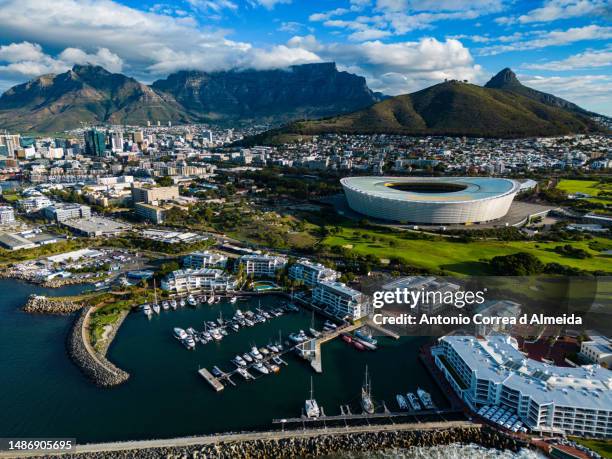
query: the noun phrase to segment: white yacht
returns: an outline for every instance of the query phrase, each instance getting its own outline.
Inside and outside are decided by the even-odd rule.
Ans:
[[[235,355],[237,356],[233,359],[233,361],[237,366],[242,367],[246,366],[247,364],[243,358],[239,355]]]
[[[414,411],[420,411],[421,407],[415,394],[411,392],[408,392],[406,396],[411,407]]]
[[[195,348],[196,344],[195,340],[192,336],[189,335],[184,339],[182,341],[186,348],[191,350]]]
[[[260,373],[265,375],[268,374],[269,374],[269,370],[260,362],[258,362],[253,365],[253,368],[260,372]]]
[[[170,305],[173,310],[176,310],[177,308],[177,301],[174,299],[173,298],[170,302]]]
[[[189,295],[187,299],[187,303],[191,306],[193,307],[197,306],[197,302],[193,296],[194,295]]]
[[[256,346],[254,346],[250,349],[252,350],[248,353],[256,360],[262,360],[263,358],[262,354],[259,351]]]
[[[417,394],[419,398],[425,409],[431,410],[436,408],[433,402],[430,394],[424,390],[420,388],[417,388]]]
[[[185,307],[186,303],[184,299],[182,297],[179,302],[179,304],[181,307]]]
[[[168,310],[170,309],[170,305],[169,305],[168,301],[164,301],[163,300],[162,305],[163,310]]]
[[[188,335],[183,328],[175,327],[174,330],[174,334],[177,339],[182,340],[187,338],[188,336]]]
[[[375,408],[371,398],[371,383],[368,376],[368,369],[366,365],[365,378],[361,393],[361,405],[364,412],[368,414],[374,414]]]
[[[244,353],[242,356],[245,361],[252,364],[253,360],[252,356],[247,353]]]
[[[237,298],[238,297],[234,296],[232,297],[231,297],[229,301],[230,301],[231,304],[235,304],[237,302]]]
[[[155,303],[152,306],[153,311],[157,314],[159,314],[161,309],[160,308],[159,304]]]
[[[144,304],[143,307],[143,311],[146,316],[150,318],[153,313],[153,312],[149,304]]]

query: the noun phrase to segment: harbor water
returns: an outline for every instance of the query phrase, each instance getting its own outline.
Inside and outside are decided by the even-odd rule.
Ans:
[[[396,409],[395,394],[415,391],[419,386],[429,391],[438,406],[446,407],[445,400],[428,372],[418,360],[418,349],[428,338],[379,339],[379,349],[374,352],[359,351],[338,339],[323,345],[323,374],[315,374],[308,364],[292,353],[283,357],[287,363],[278,374],[262,376],[254,381],[245,381],[237,374],[233,378],[237,385],[216,393],[198,373],[198,368],[218,366],[225,371],[233,369],[230,359],[249,350],[252,345],[263,346],[300,329],[308,330],[311,324],[311,312],[289,313],[235,333],[231,332],[222,341],[200,344],[191,352],[173,337],[173,327],[203,329],[204,320],[215,320],[221,312],[227,319],[238,309],[245,311],[282,305],[285,300],[274,295],[254,297],[232,304],[228,302],[166,311],[149,319],[142,313],[129,314],[109,350],[108,359],[132,375],[126,384],[110,389],[99,389],[86,380],[65,353],[65,339],[75,316],[28,315],[19,310],[30,294],[67,295],[82,291],[82,285],[52,290],[10,280],[0,280],[0,353],[3,369],[0,373],[0,405],[4,409],[0,421],[0,437],[73,437],[80,443],[159,438],[270,429],[272,419],[300,416],[310,389],[310,379],[313,375],[315,397],[327,415],[339,414],[341,405],[350,405],[354,413],[359,411],[360,392],[366,364],[372,378],[372,396],[379,405],[383,400],[390,409]],[[315,318],[315,328],[321,329],[322,321]]]

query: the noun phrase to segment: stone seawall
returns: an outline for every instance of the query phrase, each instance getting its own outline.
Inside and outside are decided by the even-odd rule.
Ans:
[[[124,383],[129,377],[128,373],[118,368],[105,358],[105,353],[117,330],[129,312],[127,312],[121,317],[115,325],[110,335],[108,336],[102,353],[96,352],[92,347],[88,338],[88,331],[90,315],[95,309],[92,307],[86,307],[81,313],[75,321],[67,339],[67,346],[68,354],[83,373],[87,377],[98,386],[103,387],[111,387]]]
[[[22,308],[24,312],[36,314],[70,314],[75,312],[84,307],[85,303],[83,302],[60,298],[55,298],[31,294],[29,297],[24,307]]]
[[[160,459],[212,458],[227,459],[241,458],[262,459],[336,457],[341,453],[358,453],[415,447],[429,447],[456,443],[465,444],[478,444],[487,448],[504,449],[516,452],[527,444],[518,442],[488,428],[473,424],[462,427],[452,427],[452,422],[434,427],[425,425],[394,425],[336,428],[314,431],[254,432],[250,434],[225,434],[217,436],[203,437],[201,443],[193,442],[181,445],[181,441],[189,441],[190,439],[165,440],[166,446],[152,446],[159,441],[128,442],[121,444],[121,448],[116,444],[84,445],[76,448],[82,451],[61,456],[73,459],[125,459],[129,458]],[[151,447],[143,446],[151,442]]]

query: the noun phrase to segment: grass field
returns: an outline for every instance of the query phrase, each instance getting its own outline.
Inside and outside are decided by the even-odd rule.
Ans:
[[[590,440],[584,439],[577,437],[568,437],[577,443],[581,444],[598,453],[605,458],[612,458],[612,440]]]
[[[605,196],[598,197],[600,193],[605,192],[612,193],[612,183],[600,183],[599,181],[591,180],[578,180],[562,179],[557,186],[557,188],[569,194],[582,193],[590,195],[592,197],[584,199],[590,202],[612,205],[612,196],[609,197]]]
[[[583,249],[592,254],[592,258],[584,259],[570,258],[554,252],[554,248],[565,243],[547,243],[524,241],[503,242],[497,241],[453,242],[439,237],[434,240],[406,239],[402,238],[400,233],[387,234],[368,229],[342,228],[341,233],[326,238],[323,243],[330,247],[344,247],[363,255],[371,254],[381,259],[400,258],[410,265],[436,271],[443,270],[449,273],[467,275],[482,274],[490,274],[486,261],[498,255],[506,255],[518,252],[528,252],[536,256],[544,263],[556,263],[589,271],[611,271],[612,258],[590,249],[589,241],[571,242],[573,246]],[[605,248],[612,248],[612,243],[605,239],[592,239],[598,242]],[[364,238],[365,233],[369,239]]]

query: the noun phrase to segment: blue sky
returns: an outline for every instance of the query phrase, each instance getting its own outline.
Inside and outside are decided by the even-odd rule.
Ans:
[[[277,68],[299,63],[335,61],[340,69],[363,75],[372,89],[393,95],[414,91],[449,78],[462,78],[481,85],[502,68],[511,66],[524,84],[566,98],[594,111],[612,115],[612,6],[608,0],[296,0],[52,0],[0,0],[0,91],[45,73],[63,72],[76,63],[94,63],[149,83],[181,68],[214,71],[235,68]]]

